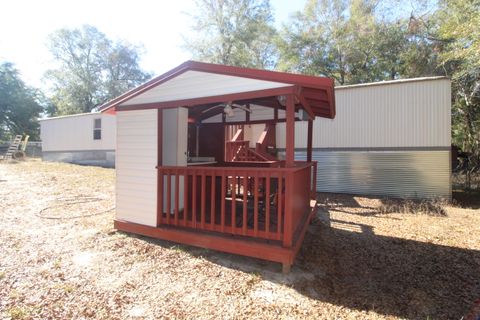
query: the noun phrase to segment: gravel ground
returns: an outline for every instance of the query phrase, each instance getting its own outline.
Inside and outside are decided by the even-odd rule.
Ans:
[[[0,163],[0,318],[27,319],[86,319],[245,319],[459,319],[470,311],[480,295],[480,210],[477,204],[464,209],[460,204],[445,207],[446,217],[415,213],[381,213],[382,199],[319,193],[321,205],[318,215],[310,227],[300,253],[290,274],[283,275],[279,264],[215,252],[113,231],[114,203],[114,170],[29,160],[17,163]]]

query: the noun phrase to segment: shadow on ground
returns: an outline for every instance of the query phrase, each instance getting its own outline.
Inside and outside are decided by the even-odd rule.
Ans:
[[[352,224],[331,220],[332,228],[316,221],[311,227],[297,260],[299,268],[305,270],[322,270],[324,275],[316,273],[314,282],[299,283],[294,286],[301,292],[307,294],[312,291],[308,286],[313,286],[318,295],[317,299],[338,305],[361,310],[373,310],[381,314],[409,318],[459,319],[468,312],[474,301],[480,297],[480,251],[462,249],[403,239],[375,235],[368,226],[357,225],[361,231],[349,229],[342,226]]]
[[[375,235],[369,226],[355,224],[334,220],[329,227],[317,218],[310,227],[291,273],[283,276],[280,264],[181,245],[182,250],[194,256],[200,256],[219,265],[257,274],[266,280],[289,285],[305,296],[325,302],[358,310],[374,311],[380,314],[412,319],[459,319],[471,309],[475,300],[480,297],[480,251],[461,249],[396,238]],[[142,238],[147,241],[166,247],[179,247],[179,245],[164,241]]]
[[[357,310],[372,311],[385,315],[413,319],[459,319],[466,315],[480,296],[480,251],[443,246],[429,243],[378,235],[375,234],[370,226],[344,221],[330,219],[328,211],[321,210],[307,232],[305,240],[290,274],[283,275],[279,264],[197,248],[141,237],[146,241],[167,247],[177,247],[194,256],[200,256],[219,265],[260,275],[263,279],[290,286],[303,295],[321,301]],[[345,207],[359,206],[353,198],[342,200]]]
[[[452,192],[452,196],[455,204],[463,208],[479,209],[480,207],[480,190],[465,190],[457,189]]]

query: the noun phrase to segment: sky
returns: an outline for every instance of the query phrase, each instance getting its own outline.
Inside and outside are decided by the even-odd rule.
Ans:
[[[195,7],[192,0],[176,0],[172,1],[158,0],[115,1],[97,0],[16,0],[2,2],[2,19],[0,19],[0,62],[13,62],[21,74],[22,79],[30,86],[45,89],[46,85],[43,76],[45,71],[56,66],[46,46],[48,35],[61,28],[76,28],[86,24],[95,26],[112,40],[122,39],[136,45],[142,45],[145,51],[140,64],[142,68],[156,75],[163,73],[191,58],[190,53],[181,48],[184,36],[189,36],[191,22],[187,13],[193,13]],[[270,0],[275,16],[275,24],[279,26],[288,20],[290,14],[303,9],[306,0]]]

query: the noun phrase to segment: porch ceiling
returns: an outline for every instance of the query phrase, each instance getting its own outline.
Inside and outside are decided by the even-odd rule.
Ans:
[[[235,67],[187,61],[176,68],[108,102],[100,107],[101,112],[115,112],[115,110],[132,110],[136,109],[203,106],[230,101],[234,101],[238,103],[255,103],[274,108],[283,108],[275,102],[277,96],[287,94],[295,94],[297,107],[303,107],[312,115],[321,117],[334,118],[335,114],[335,104],[333,90],[333,81],[328,78],[244,68]]]
[[[212,73],[193,71],[189,70],[178,76],[136,96],[131,99],[119,104],[120,106],[153,103],[159,103],[169,101],[185,100],[190,99],[213,96],[218,96],[237,93],[292,86],[289,84],[270,81],[266,81]]]

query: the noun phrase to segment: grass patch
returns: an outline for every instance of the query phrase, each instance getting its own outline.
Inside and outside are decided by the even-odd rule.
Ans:
[[[70,293],[74,292],[76,288],[74,285],[67,283],[62,283],[55,286],[56,289],[59,289],[64,292],[69,294]]]
[[[251,276],[247,281],[247,285],[248,287],[252,287],[257,284],[262,280],[261,276],[259,272],[253,272],[252,271]]]
[[[8,309],[8,314],[12,320],[30,319],[32,314],[32,310],[30,308],[22,306],[15,306]]]
[[[55,268],[53,269],[57,269],[57,270],[61,268],[61,258],[56,258],[58,259],[55,259],[53,267]]]
[[[436,216],[446,216],[447,214],[445,207],[447,205],[447,201],[434,199],[435,200],[423,200],[419,201],[409,200],[393,200],[387,199],[380,205],[378,209],[380,213],[384,214],[391,213],[424,214]]]

